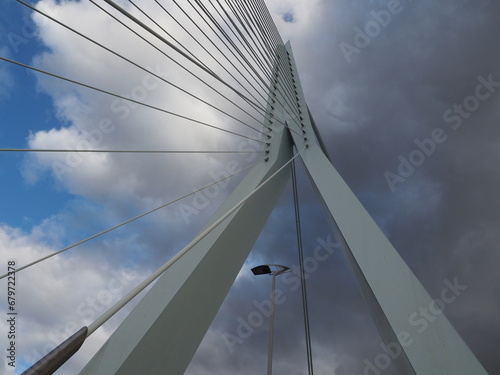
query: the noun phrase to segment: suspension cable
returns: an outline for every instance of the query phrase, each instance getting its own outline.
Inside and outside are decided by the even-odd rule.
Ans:
[[[162,26],[156,21],[138,5],[133,1],[132,0],[128,0],[131,4],[160,29],[173,40],[184,50],[201,64],[208,70],[211,70],[208,66],[189,50],[184,44],[180,42],[170,33]]]
[[[207,69],[201,64],[177,47],[158,33],[145,24],[130,13],[111,0],[102,0],[109,5],[114,8],[118,11],[143,29],[151,34],[188,60],[217,80],[225,86],[231,90],[243,99],[248,103],[259,107],[259,105],[247,97],[216,74]]]
[[[302,297],[302,302],[304,322],[307,359],[308,367],[308,374],[313,375],[313,368],[311,344],[311,340],[309,320],[308,305],[305,271],[304,266],[304,257],[302,243],[302,237],[300,219],[299,203],[297,183],[296,175],[295,162],[293,161],[291,166],[292,174],[292,180],[294,203],[296,224],[297,242],[298,251],[299,255],[300,273]]]
[[[93,0],[89,0],[90,2],[102,11],[119,23],[124,27],[141,39],[159,52],[186,72],[192,76],[200,82],[205,85],[247,115],[254,119],[258,122],[262,124],[260,120],[257,119],[235,102],[218,90],[211,85],[205,80],[200,77],[187,68],[182,64],[176,60],[170,55],[147,39],[108,11],[99,5]],[[243,96],[238,96],[245,101],[245,103],[250,105],[250,107],[257,111],[261,108],[256,108],[254,103],[246,100]]]
[[[237,60],[253,78],[257,84],[261,89],[265,89],[266,82],[265,81],[241,50],[231,38],[220,24],[215,18],[202,3],[198,0],[194,0],[216,28],[219,32],[218,34],[196,8],[195,9],[198,13],[206,22],[217,37]],[[252,85],[252,86],[262,99],[266,100],[265,99],[264,95]],[[223,40],[226,39],[230,46]],[[224,38],[224,39],[219,35],[220,32]],[[187,0],[188,1],[191,5],[191,0]],[[193,9],[195,7],[192,4]]]
[[[253,39],[238,14],[238,13],[231,9],[234,15],[241,26],[248,36],[248,39],[237,25],[235,21],[226,10],[220,2],[219,0],[215,0],[224,13],[225,17],[222,16],[211,0],[210,3],[224,21],[228,28],[233,31],[233,35],[234,35],[249,54],[259,65],[260,69],[265,75],[270,80],[272,75],[271,68],[273,59],[267,59],[267,56],[263,55],[259,56],[258,51],[260,52],[258,48],[256,49],[251,45],[250,41],[253,41],[256,46],[258,46]],[[225,18],[227,18],[232,25],[235,30],[234,32],[228,23]]]
[[[177,1],[173,0],[173,2],[185,16],[189,19],[192,24],[198,28],[198,29],[227,60],[227,58],[204,31],[200,27],[186,11],[179,5]],[[282,105],[286,113],[288,113],[293,121],[299,125],[295,116],[290,113],[286,105],[283,105],[279,99],[276,100]],[[180,23],[173,17],[171,13],[156,0],[155,1],[162,9],[165,12],[180,25]],[[299,133],[292,129],[284,122],[276,118],[276,121],[289,129],[299,135]],[[200,15],[206,24],[210,26],[205,18],[203,18],[199,12],[189,0],[189,3],[194,10]],[[133,31],[129,27],[125,25],[115,17],[100,7],[104,11],[109,15],[126,27]],[[186,31],[191,38],[200,44],[198,40],[190,33],[183,27],[184,31]],[[214,59],[216,58],[204,47],[202,48]],[[266,87],[267,89],[272,90],[267,84]],[[237,67],[229,60],[234,68]],[[218,63],[224,68],[224,67],[219,61]],[[264,99],[265,99],[260,93],[258,94]],[[264,109],[264,113],[268,111]],[[89,0],[92,2],[94,0]],[[234,78],[234,76],[230,75]],[[239,81],[237,81],[240,85]]]
[[[263,90],[271,91],[271,87],[272,83],[268,84],[257,72],[247,59],[242,52],[235,44],[223,29],[217,22],[213,16],[211,16],[207,9],[201,4],[200,0],[195,0],[204,11],[207,15],[218,28],[228,41],[234,48],[244,60],[250,68],[256,75],[260,82],[259,85]],[[246,44],[250,47],[249,43],[246,39],[241,31],[236,24],[232,17],[222,8],[226,15],[226,16],[230,21],[244,40]],[[280,99],[277,99],[277,102],[282,105],[285,111],[297,125],[300,125],[296,118],[290,112],[287,105],[283,104]],[[282,93],[284,101],[293,106],[293,100],[286,91]],[[238,11],[231,7],[227,0],[226,2],[229,6],[241,25],[244,27],[244,24],[241,19],[238,15]],[[272,77],[268,77],[270,81],[274,81]],[[243,41],[241,44],[244,45]],[[262,94],[259,95],[263,96]],[[282,125],[286,126],[285,124]]]
[[[79,153],[147,153],[174,154],[224,154],[257,153],[265,153],[265,151],[258,151],[254,150],[250,151],[242,151],[220,150],[108,150],[86,149],[36,149],[14,148],[0,148],[0,152],[38,152],[61,153],[70,153],[74,152]]]
[[[241,87],[250,94],[247,88],[223,65],[201,42],[188,30],[186,28],[179,20],[175,17],[157,0],[155,0],[156,4],[167,14],[169,15],[171,19],[179,25],[193,41],[205,51],[225,72],[233,79],[237,82],[240,87]],[[265,108],[261,107],[255,107],[253,106],[251,107],[262,115],[266,114],[265,113]],[[190,16],[186,13],[183,14],[194,23],[190,18]],[[253,116],[247,113],[250,116],[255,119]],[[182,8],[180,10],[184,12]],[[205,35],[207,38],[209,37]],[[260,120],[256,120],[260,122]]]
[[[216,49],[224,59],[228,61],[233,67],[245,80],[255,92],[261,96],[261,99],[265,99],[259,91],[255,87],[250,81],[238,68],[229,58],[205,32],[193,19],[178,3],[176,0],[172,0],[174,3],[185,15],[192,23],[205,37]],[[228,50],[242,66],[244,66],[235,54],[232,49],[227,46],[222,39],[216,32],[204,17],[203,17],[195,6],[188,0],[189,5],[195,10],[200,17],[221,41]],[[236,80],[239,85],[244,87],[251,97],[259,104],[259,99],[253,94],[237,80]],[[265,110],[262,106],[261,109]]]

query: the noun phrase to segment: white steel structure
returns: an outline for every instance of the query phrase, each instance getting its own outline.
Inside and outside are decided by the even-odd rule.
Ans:
[[[290,177],[291,163],[296,156],[301,158],[310,180],[318,195],[353,273],[370,308],[388,352],[401,375],[487,375],[485,370],[443,314],[437,301],[432,299],[332,165],[306,104],[290,44],[284,45],[276,35],[270,15],[266,18],[264,1],[226,1],[227,6],[217,10],[221,19],[233,21],[234,35],[246,49],[238,51],[239,64],[248,68],[241,76],[241,81],[251,74],[263,90],[262,103],[251,94],[261,89],[247,89],[249,96],[239,91],[241,84],[233,77],[228,82],[189,51],[178,46],[110,0],[102,0],[167,47],[169,53],[183,57],[180,67],[199,70],[215,82],[222,84],[247,105],[266,113],[261,139],[260,162],[255,165],[192,242],[90,326],[82,329],[31,368],[25,374],[51,374],[79,348],[83,341],[132,298],[157,278],[155,284],[80,373],[80,375],[179,375],[183,374],[259,235]],[[124,100],[128,98],[36,68],[0,56],[1,60]],[[221,34],[230,41],[225,47],[238,49],[225,30],[231,28],[227,21],[224,27],[214,20],[203,1],[196,1],[198,8],[219,28],[211,30],[223,41]],[[132,99],[134,105],[141,105],[200,124],[216,127],[198,120]],[[435,320],[424,327],[415,323],[415,317],[425,309],[432,309]],[[23,1],[17,1],[73,32],[71,28]],[[149,74],[153,73],[109,49],[105,49]],[[262,72],[257,72],[249,56],[253,55]],[[78,31],[80,36],[100,47],[104,47]],[[127,152],[118,150],[86,150],[90,152]],[[193,95],[189,96],[212,107],[216,106]],[[244,36],[254,36],[259,43],[250,43]],[[20,268],[16,272],[50,257],[46,257]],[[34,151],[67,152],[73,150],[29,150]],[[72,245],[49,256],[52,256],[76,246]],[[230,18],[228,9],[232,10],[234,17]],[[198,84],[207,83],[201,78]]]
[[[262,157],[264,162],[255,166],[207,224],[193,246],[164,272],[153,287],[82,371],[79,375],[183,374],[245,260],[289,178],[289,163],[295,147],[322,202],[338,238],[343,244],[344,254],[370,307],[382,337],[400,373],[424,375],[442,374],[465,375],[485,375],[485,370],[443,314],[438,314],[435,321],[427,329],[420,331],[412,324],[412,317],[423,308],[439,308],[337,172],[327,156],[305,101],[290,45],[277,50],[273,91],[269,94],[267,123],[270,137],[262,149],[269,152]],[[292,100],[281,96],[280,85],[293,84],[296,97]],[[225,273],[212,272],[216,268],[223,268]],[[288,126],[279,125],[278,119]],[[278,171],[274,178],[268,178]]]

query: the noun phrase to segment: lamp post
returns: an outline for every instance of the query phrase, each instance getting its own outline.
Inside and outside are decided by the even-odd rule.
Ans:
[[[255,267],[251,269],[254,275],[263,275],[265,274],[272,275],[271,307],[270,326],[269,346],[268,353],[268,358],[267,375],[272,375],[272,362],[273,346],[274,324],[275,297],[275,282],[276,276],[286,272],[290,268],[282,265],[271,264],[267,265],[262,265]]]

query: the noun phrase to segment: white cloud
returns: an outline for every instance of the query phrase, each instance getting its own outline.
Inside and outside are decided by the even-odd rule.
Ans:
[[[82,327],[92,322],[129,290],[143,280],[149,271],[138,267],[130,268],[125,260],[104,258],[94,251],[89,255],[89,249],[79,249],[68,255],[60,255],[17,273],[15,291],[17,319],[17,361],[33,363]],[[2,259],[14,261],[16,269],[32,261],[58,250],[47,243],[60,242],[62,236],[48,231],[61,225],[61,217],[54,217],[39,227],[35,227],[30,233],[24,233],[17,229],[4,225],[0,227],[0,255]],[[85,345],[83,350],[69,368],[81,367],[101,345],[124,316],[123,313],[120,319],[107,325],[105,329],[98,330],[92,340],[95,345]],[[6,337],[1,336],[2,348],[6,345]],[[3,305],[1,313],[6,316],[5,305]],[[1,281],[6,290],[7,279]],[[130,306],[125,309],[130,312]]]

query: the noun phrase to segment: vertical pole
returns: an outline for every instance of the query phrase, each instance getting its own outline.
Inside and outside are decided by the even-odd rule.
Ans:
[[[272,367],[273,345],[274,325],[275,303],[275,289],[276,277],[276,273],[272,272],[272,282],[271,301],[271,305],[270,328],[269,345],[268,354],[268,360],[267,375],[272,375]]]
[[[308,305],[306,281],[304,266],[304,259],[302,241],[300,219],[299,200],[295,166],[295,162],[293,160],[291,169],[292,175],[292,182],[294,201],[296,223],[297,239],[297,243],[299,259],[300,271],[301,285],[302,299],[304,322],[305,336],[306,352],[308,368],[308,375],[313,375],[313,365],[311,341],[310,328],[308,310]]]
[[[309,114],[289,43],[287,43],[290,65],[297,96],[297,105],[300,111],[303,136],[298,136],[295,132],[291,132],[296,148],[307,146],[301,157],[310,180],[323,204],[325,211],[340,242],[346,259],[372,312],[387,351],[392,351],[391,359],[400,374],[411,375],[447,374],[462,375],[488,375],[485,370],[428,293],[334,167],[322,148],[314,125]],[[433,321],[422,331],[415,322],[415,318],[429,306],[434,306],[437,312]]]

